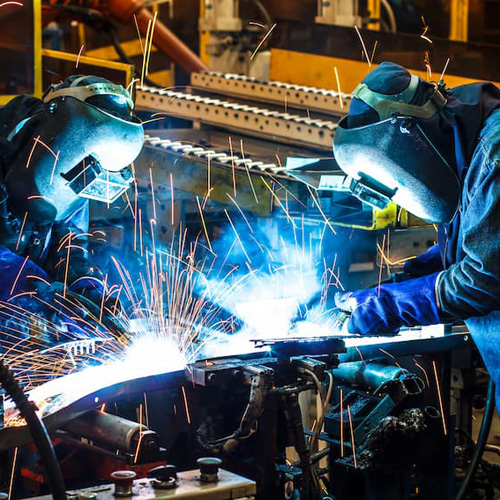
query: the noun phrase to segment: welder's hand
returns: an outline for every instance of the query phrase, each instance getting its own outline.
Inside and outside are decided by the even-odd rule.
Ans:
[[[116,294],[110,295],[103,281],[91,276],[84,276],[77,279],[69,285],[68,290],[74,293],[82,296],[88,299],[98,307],[103,309],[101,316],[104,314],[118,317],[123,313],[123,308]]]
[[[392,333],[402,326],[430,325],[440,323],[442,319],[439,311],[436,290],[436,285],[439,273],[435,273],[430,275],[393,284],[386,284],[370,289],[339,293],[335,294],[335,304],[341,309],[351,313],[347,328],[350,333],[369,334],[385,334]]]
[[[444,270],[443,269],[443,264],[439,248],[437,243],[429,248],[426,252],[412,259],[408,260],[404,263],[403,269],[405,274],[415,277],[420,277]]]

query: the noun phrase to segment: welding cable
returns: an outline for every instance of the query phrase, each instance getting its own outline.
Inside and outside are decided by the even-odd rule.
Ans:
[[[327,447],[311,455],[311,454],[319,439],[324,423],[324,419],[326,414],[333,389],[333,377],[331,373],[327,371],[329,378],[329,384],[326,397],[323,397],[322,392],[322,387],[320,381],[312,371],[306,369],[306,371],[311,377],[316,378],[315,382],[318,388],[318,383],[321,400],[322,412],[320,417],[317,422],[317,426],[309,442],[309,461],[311,477],[315,486],[318,491],[322,489],[319,478],[315,469],[314,468],[314,464],[316,463],[329,453],[329,448]]]
[[[471,482],[474,477],[486,446],[492,422],[495,406],[495,385],[490,376],[487,391],[487,395],[486,404],[480,429],[469,467],[455,500],[461,500],[465,499],[466,492]]]
[[[327,397],[323,396],[322,391],[321,383],[317,377],[313,372],[309,370],[305,370],[314,380],[320,394],[322,406],[321,410],[321,414],[317,422],[317,426],[312,436],[311,437],[309,445],[311,450],[313,449],[317,442],[323,426],[325,414],[326,414],[333,389],[333,377],[331,373],[327,371],[329,378],[329,384],[326,396]]]
[[[20,415],[24,418],[37,448],[44,467],[47,478],[52,494],[53,500],[67,500],[66,489],[57,458],[46,428],[42,421],[36,413],[37,407],[33,402],[29,401],[18,382],[3,361],[0,358],[0,384],[5,390],[7,394],[11,397],[19,411]]]
[[[324,419],[324,407],[325,405],[324,400],[324,396],[322,390],[322,386],[320,381],[316,374],[310,370],[306,369],[304,371],[307,375],[311,377],[314,382],[321,401],[321,412],[316,422],[316,426],[312,435],[309,442],[309,447],[311,451],[313,447],[318,438],[322,428]]]

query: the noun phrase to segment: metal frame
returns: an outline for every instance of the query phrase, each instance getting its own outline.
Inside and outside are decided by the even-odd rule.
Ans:
[[[350,94],[341,94],[337,91],[297,85],[276,81],[264,81],[242,75],[211,72],[207,73],[192,73],[191,78],[191,85],[196,88],[207,90],[211,92],[271,103],[283,106],[286,112],[287,107],[305,108],[326,114],[332,114],[338,116],[345,114],[352,98]]]
[[[33,38],[34,72],[34,91],[33,95],[37,97],[41,97],[43,92],[42,77],[42,31],[41,8],[41,0],[32,0],[33,10]],[[17,94],[4,94],[0,96],[0,106],[4,105],[17,96]]]
[[[137,90],[136,107],[168,114],[196,122],[233,130],[241,131],[246,134],[298,145],[311,147],[324,151],[331,151],[333,138],[337,125],[333,121],[316,120],[262,108],[245,105],[178,92],[144,87]]]
[[[78,55],[70,53],[48,49],[41,49],[41,56],[65,61],[74,62],[80,61],[82,64],[86,64],[118,71],[123,71],[125,75],[125,86],[128,86],[134,80],[134,66],[128,64],[85,56],[78,57]]]

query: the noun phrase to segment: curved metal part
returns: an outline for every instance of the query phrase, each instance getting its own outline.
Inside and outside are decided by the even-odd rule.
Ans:
[[[79,399],[71,402],[66,406],[43,418],[44,423],[50,433],[64,426],[69,422],[108,400],[115,400],[138,394],[143,394],[146,389],[148,392],[160,390],[185,383],[185,376],[182,370],[173,372],[147,376],[115,384],[90,393]],[[26,426],[0,428],[0,450],[5,450],[17,446],[22,446],[31,442],[31,436]]]
[[[383,384],[389,381],[399,379],[406,376],[408,372],[401,368],[394,366],[377,363],[367,363],[361,361],[355,362],[341,363],[338,368],[331,371],[334,378],[347,383],[353,383],[374,388],[378,388]]]

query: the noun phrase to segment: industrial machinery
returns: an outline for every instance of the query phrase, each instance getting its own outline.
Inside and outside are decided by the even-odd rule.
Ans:
[[[106,498],[113,490],[105,484],[121,470],[135,471],[126,478],[149,476],[149,480],[136,479],[132,497],[143,494],[156,481],[170,482],[168,492],[186,498],[199,498],[195,494],[183,496],[185,478],[199,475],[194,472],[179,473],[177,487],[172,486],[175,475],[172,468],[165,469],[165,463],[175,463],[181,470],[193,468],[196,457],[220,457],[223,468],[256,481],[258,498],[288,498],[295,492],[301,492],[301,498],[321,498],[327,490],[339,498],[362,498],[375,493],[377,498],[402,498],[419,491],[422,498],[452,498],[454,475],[447,459],[455,444],[452,430],[457,423],[447,406],[451,396],[446,376],[452,353],[462,357],[470,351],[471,337],[461,329],[430,328],[404,332],[394,337],[341,338],[337,337],[256,340],[256,351],[245,355],[205,359],[186,365],[185,370],[110,384],[103,379],[99,390],[81,395],[76,401],[56,402],[63,394],[48,394],[36,404],[47,409],[44,420],[56,443],[56,448],[70,481],[76,464],[91,464],[91,481],[100,483],[87,490],[96,493],[98,498]],[[11,426],[12,410],[6,410],[6,426],[0,430],[0,446],[7,448],[25,443],[30,439],[24,426]],[[254,494],[253,483],[224,471],[217,486],[224,490],[227,481],[243,496],[239,488],[246,486],[245,495]],[[311,390],[320,396],[315,424],[301,411]],[[459,406],[453,409],[457,415],[468,411],[457,391],[468,391],[467,387],[453,384]],[[138,424],[113,414],[130,415],[140,404]],[[26,481],[36,479],[35,468],[22,471]],[[465,377],[471,367],[462,362],[462,369],[453,369]],[[148,427],[142,418],[144,402],[148,403]],[[162,490],[155,487],[155,498],[162,498]],[[207,498],[240,498],[228,496],[210,497],[206,491]]]
[[[330,151],[337,123],[352,98],[340,89],[340,81],[358,79],[368,68],[358,61],[335,80],[332,61],[313,45],[318,38],[326,48],[351,28],[320,24],[306,26],[307,41],[296,37],[298,23],[291,21],[243,29],[237,1],[204,1],[199,24],[211,71],[190,56],[186,63],[190,78],[189,87],[167,88],[136,84],[135,100],[147,129],[144,151],[134,165],[136,181],[128,196],[106,207],[91,206],[93,251],[102,256],[102,265],[138,315],[129,321],[126,339],[107,334],[48,347],[43,351],[13,357],[14,369],[29,384],[33,366],[49,379],[28,393],[51,437],[70,498],[180,498],[335,499],[392,498],[450,499],[455,497],[455,451],[461,475],[467,478],[467,465],[478,461],[470,446],[472,404],[484,395],[475,393],[477,359],[469,333],[459,324],[404,330],[388,337],[346,335],[331,303],[331,291],[366,286],[395,278],[403,260],[432,246],[436,231],[392,204],[385,211],[367,207],[351,195]],[[2,398],[0,436],[2,489],[19,489],[24,496],[49,493],[42,463],[26,460],[18,464],[16,448],[24,459],[32,436],[10,397]],[[340,2],[319,2],[318,22],[342,24],[361,21],[353,3],[345,14],[332,8]],[[142,3],[130,2],[144,32],[153,19]],[[272,66],[263,36],[276,34]],[[64,2],[51,7],[65,12],[88,2]],[[134,340],[146,340],[146,348],[133,357]],[[169,33],[164,26],[150,38],[154,44]],[[111,14],[129,22],[131,11]],[[390,34],[376,33],[389,49]],[[397,42],[403,58],[409,40]],[[315,75],[304,68],[309,64],[319,64]],[[484,429],[494,409],[487,405]],[[64,498],[64,486],[53,497]],[[134,77],[128,66],[127,83]],[[104,3],[92,2],[97,11]]]

